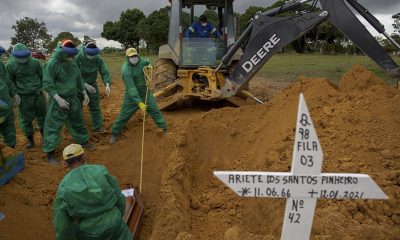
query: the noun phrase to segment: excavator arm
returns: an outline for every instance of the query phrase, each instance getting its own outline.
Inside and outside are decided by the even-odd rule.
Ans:
[[[381,68],[390,73],[391,72],[399,67],[394,61],[383,49],[375,39],[346,5],[344,0],[319,0],[322,6],[322,8],[330,13],[328,21],[337,28],[349,39],[355,44],[367,55],[378,64]],[[380,33],[384,33],[386,37],[390,36],[385,33],[384,26],[366,9],[355,0],[345,0],[360,14]]]
[[[252,78],[275,53],[291,42],[302,36],[322,22],[327,20],[336,27],[381,67],[393,75],[393,73],[398,74],[399,67],[382,48],[375,39],[362,24],[349,8],[346,2],[353,7],[355,11],[359,12],[377,31],[383,34],[399,48],[398,44],[385,32],[382,24],[360,4],[355,0],[319,0],[322,7],[322,11],[317,13],[309,12],[301,13],[291,17],[276,17],[277,14],[299,8],[301,4],[311,0],[300,0],[291,2],[279,8],[273,9],[264,13],[257,13],[251,22],[236,42],[222,59],[221,65],[217,68],[216,72],[223,66],[227,64],[235,52],[243,45],[245,45],[245,50],[243,55],[239,61],[236,69],[229,74],[221,91],[222,98],[234,96],[244,84],[251,80]]]

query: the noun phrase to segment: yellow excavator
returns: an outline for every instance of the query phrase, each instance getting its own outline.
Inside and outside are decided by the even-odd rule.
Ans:
[[[230,101],[236,105],[241,105],[244,98],[250,98],[261,103],[248,89],[248,83],[261,68],[274,54],[324,21],[328,21],[337,28],[382,68],[394,76],[399,77],[399,67],[394,61],[384,50],[355,15],[352,10],[358,13],[380,33],[384,35],[393,44],[400,49],[399,44],[386,33],[383,25],[365,8],[355,0],[301,0],[289,1],[283,6],[264,12],[258,12],[239,37],[236,37],[236,27],[233,9],[233,0],[171,0],[168,43],[159,48],[159,59],[155,65],[155,98],[164,98],[159,104],[160,109],[167,109],[182,101],[195,98],[210,101],[225,99]],[[195,14],[205,9],[216,11],[218,16],[218,25],[216,29],[222,34],[222,38],[211,38],[187,37],[184,33],[190,26],[184,26],[183,15],[184,11],[190,12],[190,23],[194,22]],[[277,15],[293,10],[297,13],[292,16],[282,17]],[[303,5],[311,2],[307,10],[301,11]],[[317,3],[321,4],[321,10],[315,12]]]

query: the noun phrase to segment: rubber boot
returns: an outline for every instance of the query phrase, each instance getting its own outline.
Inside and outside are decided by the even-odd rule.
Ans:
[[[118,140],[118,135],[112,134],[110,140],[109,139],[110,144],[115,144]]]
[[[48,152],[47,155],[48,160],[49,164],[54,165],[58,165],[59,161],[57,160],[55,156],[55,152],[53,150],[52,152]]]
[[[92,144],[89,143],[89,142],[85,142],[87,143],[84,143],[81,145],[83,148],[91,151],[96,149],[96,147]]]
[[[25,147],[25,149],[31,149],[35,147],[34,139],[32,135],[31,136],[27,136],[28,142]]]

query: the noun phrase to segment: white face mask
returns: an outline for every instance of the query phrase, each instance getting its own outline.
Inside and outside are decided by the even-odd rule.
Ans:
[[[207,26],[207,23],[201,23],[202,26],[205,27]]]
[[[91,60],[95,58],[95,57],[96,56],[86,55],[89,60]]]
[[[27,62],[28,58],[17,58],[17,60],[19,63],[23,63],[22,64]]]
[[[132,56],[134,57],[129,58],[130,63],[134,65],[136,65],[139,59],[137,56]]]

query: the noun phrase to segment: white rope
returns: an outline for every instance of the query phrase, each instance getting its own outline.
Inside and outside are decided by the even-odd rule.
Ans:
[[[142,133],[141,155],[141,160],[140,177],[140,181],[139,190],[141,194],[142,192],[142,188],[143,172],[144,152],[144,143],[145,129],[146,115],[147,109],[146,107],[146,111],[143,111]],[[143,69],[146,81],[146,95],[144,104],[147,108],[148,93],[149,91],[149,85],[152,80],[153,69],[151,65],[149,66],[145,66]],[[146,69],[149,72],[147,73],[146,74]]]

